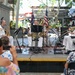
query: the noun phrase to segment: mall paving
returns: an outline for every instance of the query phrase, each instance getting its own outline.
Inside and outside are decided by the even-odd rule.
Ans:
[[[19,75],[61,75],[61,73],[22,73]]]

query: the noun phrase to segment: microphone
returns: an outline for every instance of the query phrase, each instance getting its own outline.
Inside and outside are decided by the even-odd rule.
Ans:
[[[18,33],[21,29],[21,27],[20,27],[14,31],[14,34],[18,34]]]

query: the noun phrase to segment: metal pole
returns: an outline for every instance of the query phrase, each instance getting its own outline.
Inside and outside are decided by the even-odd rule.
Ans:
[[[17,8],[16,15],[16,25],[15,27],[17,30],[18,26],[18,22],[19,12],[19,8],[20,0],[17,0],[16,10]]]
[[[46,0],[46,8],[48,5],[48,0]]]
[[[13,1],[13,7],[12,16],[12,20],[14,20],[14,0]]]

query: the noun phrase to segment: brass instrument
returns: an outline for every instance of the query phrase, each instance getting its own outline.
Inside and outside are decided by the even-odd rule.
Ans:
[[[62,33],[62,36],[66,35],[64,34],[72,33],[73,34],[74,29],[75,31],[75,26],[71,27],[67,30]]]

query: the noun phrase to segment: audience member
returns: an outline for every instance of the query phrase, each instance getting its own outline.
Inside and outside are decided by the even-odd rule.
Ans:
[[[19,75],[19,70],[17,58],[17,54],[16,51],[15,46],[11,46],[10,49],[11,50],[5,50],[1,49],[0,51],[0,55],[5,58],[7,58],[11,61],[12,61],[10,66],[8,66],[6,67],[8,71],[7,71],[6,75]],[[3,36],[2,38],[1,36],[1,39],[3,46],[9,46],[9,38],[7,36]],[[2,47],[2,46],[1,45],[1,47]]]
[[[65,64],[64,73],[64,75],[67,75],[67,72],[69,63],[71,63],[75,62],[75,51],[74,51],[70,52],[70,53],[67,58],[67,60]]]
[[[11,63],[9,59],[7,58],[3,58],[1,55],[0,57],[1,62],[0,60],[0,66],[1,66],[5,67],[10,65]],[[1,52],[3,49],[2,40],[0,38],[0,50]],[[0,52],[0,54],[4,53],[2,51],[2,53]]]
[[[11,65],[11,63],[9,59],[7,58],[1,57],[0,55],[0,61],[1,59],[0,64],[0,73],[1,75],[5,75],[5,74],[8,70],[6,67]]]
[[[4,26],[6,26],[6,20],[5,22],[4,17],[1,18],[1,19],[0,32],[0,39],[2,36],[6,36],[5,35],[9,37],[9,39],[10,43],[9,41],[10,45],[13,45],[13,37],[8,35],[8,32],[6,35],[5,31]],[[8,28],[8,30],[9,30],[9,29]],[[6,32],[7,32],[7,31],[6,30]]]
[[[9,38],[6,36],[2,36],[1,38],[3,46],[3,50],[1,51],[0,50],[0,54],[1,52],[2,54],[3,57],[7,57],[9,60],[13,61],[13,57],[10,51],[10,48],[8,47],[14,47],[10,45],[9,44]]]
[[[5,57],[0,56],[0,61],[1,59],[0,64],[0,74],[5,75],[6,71],[7,73],[7,68],[4,67],[6,67],[10,65],[11,65],[11,63],[9,59],[7,58],[3,58]],[[3,49],[2,42],[0,38],[0,51],[4,50]]]

